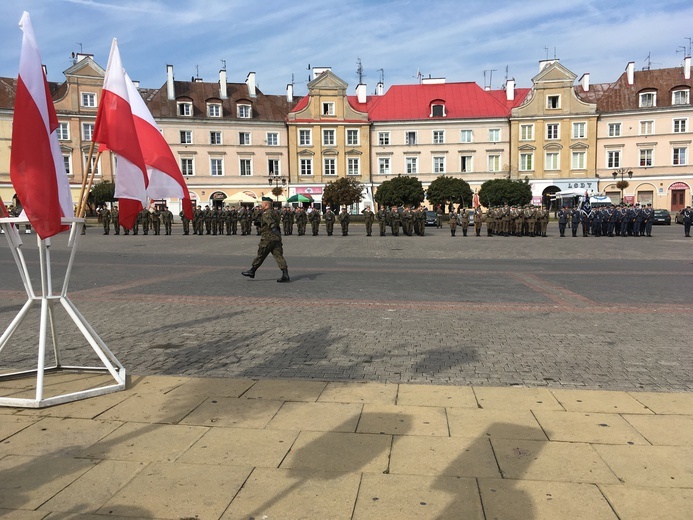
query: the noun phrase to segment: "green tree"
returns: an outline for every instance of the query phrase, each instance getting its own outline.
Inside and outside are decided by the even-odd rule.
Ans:
[[[389,206],[396,205],[408,205],[417,206],[423,202],[425,195],[422,184],[416,177],[398,175],[397,177],[383,182],[377,191],[374,197],[376,201],[381,205]]]
[[[523,180],[499,179],[490,180],[483,183],[479,192],[479,197],[481,204],[487,207],[506,204],[513,205],[525,205],[531,202],[532,198],[532,192],[531,187],[527,178]]]
[[[450,202],[458,204],[462,204],[466,207],[471,207],[472,199],[472,191],[468,183],[462,179],[450,177],[442,175],[432,181],[426,193],[426,197],[433,206],[439,204],[446,207]]]
[[[89,201],[96,207],[104,204],[108,202],[112,202],[116,200],[115,195],[115,184],[109,181],[104,181],[98,184],[94,184],[91,189],[89,197]]]
[[[324,205],[328,205],[333,208],[337,208],[341,206],[350,206],[361,201],[362,197],[363,187],[362,183],[354,179],[340,178],[335,181],[327,183],[323,191],[322,200]]]

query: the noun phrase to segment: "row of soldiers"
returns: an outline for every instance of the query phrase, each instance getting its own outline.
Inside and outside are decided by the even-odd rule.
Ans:
[[[587,207],[569,209],[564,205],[557,213],[560,237],[564,237],[568,225],[572,232],[572,236],[576,238],[580,225],[582,228],[582,236],[586,237],[591,234],[595,236],[607,236],[611,237],[618,236],[644,236],[651,237],[654,218],[654,210],[651,204],[641,206],[639,203],[635,205],[622,203],[618,206],[613,205],[596,208]]]
[[[165,235],[171,235],[172,231],[173,217],[173,213],[165,206],[161,207],[157,206],[150,209],[144,209],[138,213],[132,231],[133,235],[138,235],[140,226],[144,235],[148,235],[151,227],[154,235],[161,235],[161,225],[163,224]],[[104,235],[109,235],[112,224],[115,236],[120,234],[119,211],[117,205],[111,210],[104,206],[97,210],[99,221],[103,224]],[[131,231],[123,226],[123,231],[125,235],[129,235]]]
[[[502,206],[494,206],[488,209],[487,214],[482,214],[480,206],[475,209],[474,218],[476,236],[480,235],[482,222],[487,223],[487,236],[517,236],[546,237],[548,224],[550,216],[548,209],[537,205],[531,205],[522,206],[506,204]]]

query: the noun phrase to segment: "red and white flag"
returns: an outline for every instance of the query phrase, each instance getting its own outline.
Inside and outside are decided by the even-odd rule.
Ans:
[[[181,199],[184,213],[187,218],[192,220],[193,212],[189,192],[179,166],[173,154],[146,105],[129,76],[125,74],[129,98],[138,139],[147,169],[149,180],[147,194],[150,199],[161,199],[175,197]]]
[[[93,135],[93,140],[117,155],[115,178],[115,197],[119,199],[119,223],[126,228],[133,228],[137,214],[146,206],[148,180],[145,163],[137,136],[123,66],[115,38],[112,44],[105,76],[101,99],[98,110]]]
[[[19,23],[23,36],[13,120],[10,166],[10,177],[18,198],[30,222],[41,239],[45,239],[67,229],[61,222],[61,218],[74,216],[73,202],[56,131],[59,126],[55,110],[41,62],[41,58],[29,14],[25,11]]]
[[[473,195],[473,199],[472,202],[473,208],[476,208],[481,205],[480,204],[479,196],[477,192],[476,191]]]

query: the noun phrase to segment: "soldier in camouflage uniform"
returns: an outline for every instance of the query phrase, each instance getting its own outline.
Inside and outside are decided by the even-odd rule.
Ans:
[[[158,207],[155,207],[153,213],[152,211],[150,215],[153,230],[155,235],[160,235],[161,219],[161,212]]]
[[[450,228],[451,236],[456,236],[456,231],[458,216],[453,210],[449,214],[449,224]]]
[[[183,227],[183,234],[185,235],[189,235],[190,227],[190,220],[185,216],[185,212],[181,210],[179,213]]]
[[[280,214],[272,208],[272,199],[263,197],[258,217],[260,223],[261,237],[257,255],[253,261],[250,270],[242,272],[242,275],[252,278],[254,278],[256,272],[270,253],[273,255],[278,266],[282,272],[282,276],[276,281],[282,283],[286,283],[290,282],[287,263],[283,256],[283,250],[280,226]]]
[[[386,236],[386,229],[388,214],[387,208],[383,206],[379,210],[376,215],[379,224],[380,236]]]
[[[459,213],[459,224],[460,224],[462,228],[463,236],[466,237],[467,235],[469,224],[469,216],[468,211],[464,208],[462,208]]]
[[[399,236],[399,230],[401,221],[401,217],[397,206],[392,206],[390,213],[390,220],[391,232],[392,236]]]
[[[104,231],[102,235],[107,235],[110,233],[111,213],[105,205],[100,211],[99,215],[101,219]]]
[[[113,206],[113,208],[111,212],[111,221],[114,227],[114,234],[119,236],[120,232],[119,215],[119,211],[117,206]],[[126,229],[126,233],[124,234],[128,234]]]
[[[364,224],[365,222],[367,236],[372,236],[372,229],[374,218],[374,213],[371,209],[370,204],[361,212],[364,216]]]
[[[262,205],[258,205],[253,208],[251,215],[251,219],[252,223],[256,228],[256,235],[259,236],[261,235],[261,222],[260,218],[262,214]]]
[[[326,227],[326,231],[328,236],[332,236],[334,224],[336,217],[334,213],[328,206],[324,216],[324,218]]]
[[[150,214],[147,209],[143,209],[138,215],[139,220],[142,227],[143,235],[148,235],[150,224]]]
[[[230,232],[233,236],[237,234],[238,222],[238,212],[235,206],[231,206],[229,210]]]
[[[321,219],[320,210],[313,208],[308,217],[310,224],[311,222],[312,232],[313,236],[318,236]]]
[[[172,233],[173,213],[169,210],[167,206],[164,206],[164,210],[161,212],[162,222],[164,226],[165,235],[171,235]]]
[[[298,207],[296,212],[295,221],[297,225],[297,231],[299,236],[305,235],[307,224],[308,218],[304,208]]]
[[[348,231],[350,219],[350,216],[348,212],[346,207],[344,207],[337,217],[341,225],[342,231],[342,236],[348,236]]]
[[[203,233],[204,217],[204,213],[201,206],[199,204],[194,212],[193,221],[193,229],[194,233],[201,236]]]

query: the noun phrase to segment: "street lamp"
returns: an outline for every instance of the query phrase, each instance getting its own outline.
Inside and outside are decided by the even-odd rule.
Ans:
[[[277,175],[270,174],[269,179],[268,177],[269,186],[274,186],[273,193],[281,184],[282,188],[286,187],[287,181],[285,177]],[[278,191],[275,196],[278,203]]]
[[[616,185],[621,191],[621,203],[624,199],[624,189],[630,184],[624,180],[624,176],[627,174],[629,179],[631,179],[633,174],[632,170],[628,170],[625,168],[620,168],[612,172],[612,175],[615,181],[620,174],[621,179]]]

